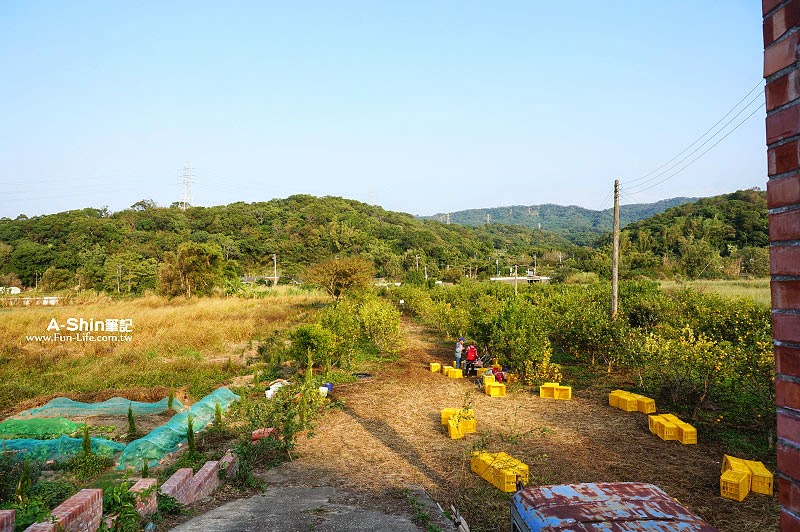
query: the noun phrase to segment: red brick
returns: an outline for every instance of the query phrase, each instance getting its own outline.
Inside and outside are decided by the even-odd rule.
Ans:
[[[785,379],[778,376],[775,381],[776,391],[776,403],[778,406],[782,406],[800,411],[800,384]],[[795,478],[800,479],[800,471]],[[800,467],[800,460],[798,463],[798,467]],[[800,442],[795,442],[799,444]]]
[[[767,84],[765,89],[766,105],[767,112],[779,107],[786,104],[800,97],[800,72],[793,70],[785,75]]]
[[[777,479],[779,495],[779,501],[781,506],[788,508],[797,513],[800,513],[800,483],[778,475]]]
[[[207,461],[202,468],[196,472],[191,481],[189,489],[193,502],[208,495],[217,489],[220,483],[219,474],[219,463],[216,461]]]
[[[800,415],[795,415],[779,412],[777,415],[777,437],[800,444]],[[800,504],[800,499],[797,500]]]
[[[779,341],[793,343],[800,343],[800,315],[793,314],[773,313],[772,318],[773,338]]]
[[[800,349],[784,346],[775,346],[776,372],[780,374],[796,377],[800,377]]]
[[[795,63],[798,59],[798,40],[800,33],[795,33],[790,36],[778,42],[767,45],[764,54],[764,77],[767,77]]]
[[[161,492],[174,498],[182,504],[191,504],[193,500],[189,491],[189,485],[191,481],[193,472],[191,468],[183,468],[176,471],[160,488]]]
[[[153,478],[141,478],[128,490],[137,494],[137,504],[136,508],[138,513],[142,516],[147,516],[157,512],[157,496],[155,488],[157,484],[157,479]],[[144,496],[140,493],[149,490],[148,494]]]
[[[15,524],[15,510],[0,510],[0,532],[14,532]]]
[[[764,18],[763,33],[764,45],[767,47],[784,34],[792,27],[797,26],[798,22],[800,7],[800,3],[796,0],[792,0],[768,17]]]
[[[52,523],[35,523],[26,528],[24,532],[54,532],[56,524]]]
[[[770,269],[772,275],[800,275],[800,245],[774,245],[770,247]]]
[[[766,120],[767,144],[770,145],[779,141],[788,139],[800,133],[800,105],[793,105],[783,109],[767,116]]]
[[[769,233],[771,242],[786,240],[800,240],[800,209],[769,215]]]
[[[783,474],[796,480],[800,479],[800,450],[794,447],[790,447],[782,443],[778,443],[776,447],[778,464],[778,470]]]
[[[767,181],[767,199],[769,208],[785,207],[800,204],[800,174],[789,176]],[[788,146],[791,150],[784,150],[786,157],[781,161],[771,161],[772,167],[777,169],[781,162],[785,163],[789,157],[800,155],[800,143],[795,142],[780,147]],[[776,150],[770,150],[770,158],[774,157],[776,158],[782,155]],[[779,167],[788,169],[788,165]],[[794,151],[794,155],[789,154],[790,151]]]
[[[762,0],[762,14],[765,15],[777,7],[783,0]]]
[[[800,280],[793,280],[789,281],[771,281],[771,288],[772,307],[776,309],[789,310],[800,310]]]

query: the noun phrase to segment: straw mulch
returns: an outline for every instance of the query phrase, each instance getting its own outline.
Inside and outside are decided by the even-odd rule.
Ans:
[[[331,485],[345,488],[376,507],[391,511],[404,487],[421,486],[446,509],[452,503],[464,514],[474,530],[507,530],[509,495],[504,495],[469,470],[469,457],[471,450],[504,451],[530,465],[530,485],[584,482],[634,481],[654,483],[724,532],[778,530],[777,496],[751,495],[739,504],[719,497],[720,453],[704,444],[684,446],[677,442],[664,442],[648,432],[646,415],[610,408],[605,401],[577,392],[570,401],[542,399],[527,389],[514,384],[505,398],[489,398],[469,379],[452,380],[428,370],[430,361],[448,363],[451,348],[417,324],[404,320],[403,325],[408,345],[398,363],[369,378],[334,388],[334,398],[342,401],[343,408],[329,410],[320,421],[313,437],[299,441],[294,462],[285,466],[286,483],[308,485]],[[477,432],[459,440],[450,440],[439,421],[441,408],[459,407],[471,401],[477,420]]]

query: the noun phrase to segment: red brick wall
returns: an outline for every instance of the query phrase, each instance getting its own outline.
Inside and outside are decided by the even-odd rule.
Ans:
[[[220,483],[219,474],[219,462],[215,461],[207,461],[202,468],[195,473],[191,480],[189,489],[193,502],[208,495],[216,490]]]
[[[84,489],[54,509],[51,514],[55,521],[56,529],[66,532],[94,532],[99,528],[102,517],[102,489]]]
[[[0,532],[14,532],[15,516],[15,510],[0,510]]]
[[[767,82],[766,89],[767,118],[766,123],[767,156],[769,180],[767,184],[770,227],[771,284],[776,365],[776,383],[778,478],[780,495],[782,531],[800,532],[800,72],[798,68],[800,55],[800,0],[763,0],[764,76]]]
[[[174,498],[183,505],[191,504],[194,500],[190,491],[190,485],[194,471],[190,468],[183,468],[175,472],[160,488],[161,492]]]
[[[147,516],[157,512],[157,495],[156,491],[157,479],[153,478],[142,478],[135,483],[130,489],[131,492],[137,492],[137,512],[142,516]],[[146,492],[144,495],[139,492]]]

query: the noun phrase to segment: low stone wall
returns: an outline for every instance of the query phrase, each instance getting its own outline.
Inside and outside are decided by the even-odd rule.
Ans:
[[[26,528],[24,532],[96,532],[102,520],[102,489],[84,489],[60,505],[51,512],[53,522],[36,523]],[[232,478],[238,469],[238,460],[228,451],[220,461],[209,461],[194,475],[191,468],[180,469],[161,486],[160,491],[175,498],[182,504],[188,505],[199,499],[208,495],[220,486],[220,466],[224,468],[226,478]],[[144,478],[137,481],[129,490],[137,493],[146,492],[144,496],[137,496],[137,510],[143,517],[157,512],[157,494],[155,488],[158,481],[154,478]],[[1,510],[0,515],[0,532],[13,532],[15,514],[14,510]]]

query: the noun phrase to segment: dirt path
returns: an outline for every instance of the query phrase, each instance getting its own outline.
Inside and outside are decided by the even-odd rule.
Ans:
[[[453,503],[465,513],[474,530],[507,530],[507,498],[470,471],[468,458],[471,450],[506,451],[530,465],[532,485],[602,481],[642,481],[656,484],[724,532],[777,530],[777,498],[753,494],[740,503],[719,498],[720,455],[703,444],[684,446],[676,442],[664,442],[648,432],[646,415],[609,408],[604,401],[576,394],[571,401],[544,400],[520,387],[512,388],[505,398],[489,398],[467,379],[453,380],[427,370],[431,361],[446,363],[450,358],[450,348],[418,324],[404,319],[403,328],[408,344],[399,363],[364,381],[337,386],[333,395],[343,403],[342,409],[332,409],[323,416],[313,437],[299,442],[297,459],[286,467],[295,482],[341,487],[379,505],[396,503],[398,492],[410,485],[419,485],[444,506]],[[461,406],[466,401],[473,402],[479,431],[461,440],[449,440],[440,423],[441,408]]]

